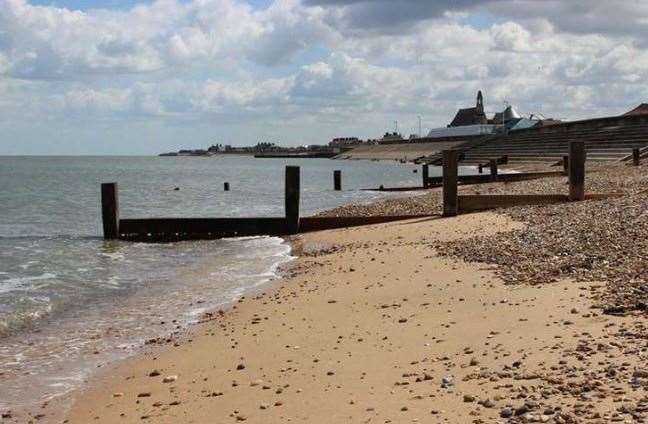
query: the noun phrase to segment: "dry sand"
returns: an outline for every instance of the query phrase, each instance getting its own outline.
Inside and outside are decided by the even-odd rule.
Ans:
[[[589,307],[596,284],[565,281],[538,286],[507,286],[484,265],[464,263],[437,256],[431,246],[437,243],[522,228],[502,214],[480,213],[449,219],[424,219],[302,235],[293,240],[300,255],[282,280],[195,328],[187,338],[126,361],[90,383],[69,412],[67,423],[270,423],[293,422],[322,423],[408,423],[583,422],[643,422],[648,405],[641,400],[647,394],[640,362],[645,359],[645,342],[624,343],[618,331],[641,318],[603,316]]]

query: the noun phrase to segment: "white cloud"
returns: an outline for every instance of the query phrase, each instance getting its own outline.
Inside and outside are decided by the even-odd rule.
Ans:
[[[329,136],[352,135],[372,138],[391,128],[394,120],[416,123],[416,115],[421,114],[427,126],[444,125],[450,120],[456,108],[471,104],[478,89],[484,89],[488,111],[500,110],[507,99],[524,112],[544,112],[548,117],[573,118],[619,113],[648,98],[648,53],[641,42],[644,36],[631,28],[641,26],[642,7],[620,6],[620,13],[635,15],[628,30],[596,31],[597,14],[609,12],[609,8],[598,4],[588,15],[589,31],[576,31],[560,13],[582,13],[582,9],[551,1],[527,5],[537,12],[532,18],[518,16],[512,1],[454,3],[453,7],[413,0],[405,16],[392,15],[399,22],[386,29],[384,13],[395,13],[392,3],[381,0],[369,11],[367,1],[311,0],[305,5],[298,0],[277,0],[265,10],[256,10],[243,0],[160,0],[128,10],[73,11],[54,7],[35,7],[23,0],[0,0],[0,125],[27,140],[36,139],[30,128],[36,123],[67,129],[65,133],[87,138],[88,128],[129,128],[133,134],[106,140],[123,150],[132,147],[152,125],[161,131],[159,138],[170,145],[177,128],[182,128],[183,139],[208,138],[213,130],[233,138],[227,142],[251,143],[267,134],[287,142],[326,142]],[[488,10],[498,16],[491,25],[470,26],[470,14]]]

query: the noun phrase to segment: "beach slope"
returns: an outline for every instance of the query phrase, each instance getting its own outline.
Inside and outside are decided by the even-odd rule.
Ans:
[[[590,309],[590,295],[596,285],[565,281],[539,286],[506,286],[487,265],[469,264],[438,256],[432,246],[442,242],[522,228],[522,224],[496,213],[478,213],[450,219],[432,218],[300,235],[294,241],[298,256],[284,278],[193,329],[191,336],[127,361],[91,382],[69,411],[67,423],[275,423],[288,422],[333,423],[367,422],[382,423],[427,422],[461,423],[502,422],[572,422],[583,407],[587,416],[617,417],[618,399],[641,406],[641,397],[626,383],[620,384],[625,393],[582,400],[580,391],[572,393],[570,377],[587,385],[585,362],[604,368],[614,347],[596,348],[596,340],[610,339],[623,318],[602,316]],[[624,359],[627,371],[635,369],[632,357]],[[584,352],[580,347],[593,343],[594,348]]]

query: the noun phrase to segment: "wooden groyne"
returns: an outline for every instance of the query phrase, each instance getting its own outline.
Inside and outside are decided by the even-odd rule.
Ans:
[[[565,176],[564,172],[560,171],[548,171],[544,172],[527,172],[500,174],[502,173],[488,174],[466,175],[458,176],[458,183],[465,185],[481,184],[493,182],[514,182],[552,177]],[[428,187],[438,187],[443,185],[443,176],[438,177],[431,177],[428,181]]]
[[[458,188],[459,178],[457,174],[460,153],[456,150],[443,151],[443,215],[449,217],[462,213],[517,206],[551,204],[574,201],[597,200],[622,196],[618,193],[585,193],[585,170],[586,154],[585,143],[581,141],[574,141],[569,143],[569,156],[562,163],[567,163],[566,167],[568,176],[569,190],[568,194],[545,194],[479,195],[458,195]],[[522,179],[526,179],[518,174],[504,174],[493,178],[493,173],[488,177],[493,181],[500,181],[503,176],[517,176]],[[565,173],[556,173],[563,176]]]
[[[285,236],[300,233],[374,224],[427,217],[433,214],[359,217],[300,217],[300,167],[288,165],[285,169],[285,215],[281,217],[206,218],[121,218],[119,208],[119,196],[117,183],[105,183],[101,185],[102,216],[103,222],[104,238],[146,242],[172,242],[182,240],[195,240],[267,235],[272,236]],[[335,188],[341,188],[341,173],[337,170],[334,174]]]
[[[490,174],[458,175],[457,180],[458,184],[463,185],[469,185],[484,184],[494,182],[514,182],[552,177],[564,176],[567,172],[558,171],[522,172],[499,174],[498,161],[494,160],[489,163]],[[363,189],[369,191],[377,191],[398,192],[423,190],[431,188],[442,187],[444,180],[443,176],[429,177],[429,168],[427,164],[422,166],[422,182],[421,186],[411,187],[386,187],[382,186],[378,188]]]

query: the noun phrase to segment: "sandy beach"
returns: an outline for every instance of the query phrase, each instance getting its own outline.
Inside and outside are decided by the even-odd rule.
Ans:
[[[293,240],[299,255],[283,278],[251,298],[242,299],[236,306],[195,327],[189,336],[125,362],[91,382],[88,389],[78,395],[65,423],[103,423],[358,422],[394,423],[409,422],[480,423],[495,422],[582,422],[643,422],[647,408],[644,340],[618,340],[642,318],[603,315],[592,307],[592,297],[602,285],[562,281],[540,286],[509,286],[494,274],[492,266],[473,264],[438,256],[432,245],[467,239],[473,235],[492,236],[499,232],[524,229],[524,225],[498,213],[479,213],[451,219],[432,218],[302,235]]]
[[[523,207],[444,218],[436,217],[299,235],[290,239],[296,259],[284,268],[283,275],[226,309],[206,314],[201,322],[174,336],[149,341],[140,355],[102,368],[83,389],[23,416],[19,411],[2,411],[2,422],[110,423],[355,422],[521,423],[530,422],[569,423],[648,422],[648,350],[645,278],[648,224],[645,167],[593,167],[587,181],[589,191],[625,193],[620,199],[538,207]],[[438,189],[425,194],[333,209],[323,214],[331,216],[434,212],[440,209]],[[461,192],[559,192],[564,189],[564,177],[509,184],[498,183],[461,187]]]

